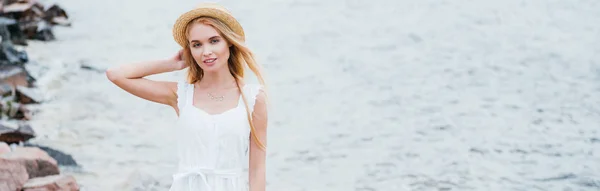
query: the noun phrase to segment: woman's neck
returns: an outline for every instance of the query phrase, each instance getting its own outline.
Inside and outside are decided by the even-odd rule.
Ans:
[[[204,73],[203,78],[199,81],[198,85],[201,87],[212,89],[218,89],[229,88],[233,86],[236,86],[236,81],[233,75],[227,70],[223,70],[218,72]]]

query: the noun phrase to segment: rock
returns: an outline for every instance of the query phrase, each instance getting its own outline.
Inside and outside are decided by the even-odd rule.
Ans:
[[[42,98],[40,94],[36,92],[31,88],[26,87],[22,86],[16,86],[16,96],[19,103],[24,104],[36,104],[41,102]]]
[[[7,143],[3,142],[0,142],[0,155],[4,154],[5,153],[11,152],[11,148],[10,147]]]
[[[0,158],[0,190],[5,191],[20,191],[29,178],[28,174],[25,167],[21,162],[12,160],[4,159]]]
[[[27,62],[28,62],[28,56],[26,52],[24,51],[19,51],[15,49],[12,43],[6,43],[7,42],[11,42],[10,39],[7,41],[3,41],[4,43],[0,43],[0,59],[2,64],[10,64],[21,65]]]
[[[18,24],[13,24],[15,25],[7,25],[6,27],[7,29],[10,33],[10,39],[12,43],[18,45],[26,46],[28,45],[26,36],[25,35]]]
[[[38,159],[48,161],[50,164],[57,165],[57,161],[48,155],[47,153],[40,149],[35,147],[16,147],[12,152],[4,154],[5,155],[0,156],[0,158],[11,159],[23,159],[36,160]]]
[[[16,87],[8,84],[0,84],[0,96],[2,96],[0,99],[0,118],[16,119],[23,120],[27,120],[31,119],[32,112],[28,109],[28,104],[36,104],[41,102],[43,98],[35,89],[23,86],[17,85]]]
[[[38,16],[42,16],[43,12],[43,6],[35,1],[31,0],[18,0],[14,1],[15,0],[11,1],[4,2],[4,6],[2,8],[3,13],[19,13],[21,18],[31,18],[34,16],[29,14],[34,14]]]
[[[29,0],[0,0],[0,7],[8,5],[21,1],[31,1]]]
[[[19,128],[15,129],[16,128],[9,126],[6,122],[2,124],[0,124],[0,141],[2,142],[11,143],[15,143],[24,142],[34,137],[35,137],[35,133],[31,127],[30,125],[21,122],[17,124]],[[43,152],[43,151],[38,149],[38,150]]]
[[[21,104],[17,102],[11,101],[14,98],[10,98],[8,99],[4,99],[0,100],[0,118],[5,119],[3,118],[14,119],[23,120],[27,120],[31,119],[31,112],[27,107],[27,105]]]
[[[16,131],[16,129],[14,125],[10,125],[5,123],[1,123],[3,124],[0,124],[0,136],[5,133],[10,133],[14,131]],[[7,141],[2,141],[2,139],[0,139],[0,141],[5,142]]]
[[[16,130],[20,133],[25,135],[26,136],[30,136],[27,138],[31,138],[35,137],[35,133],[32,127],[28,124],[24,123],[20,123],[18,129]]]
[[[102,73],[106,71],[106,69],[103,69],[96,67],[83,63],[80,66],[81,69],[93,71],[98,73]]]
[[[45,41],[49,41],[54,40],[56,39],[52,31],[52,25],[46,21],[45,20],[41,20],[41,21],[34,22],[22,25],[23,29],[23,33],[30,39]]]
[[[4,124],[0,124],[0,142],[4,142],[9,144],[18,143],[24,141],[24,137],[22,136],[18,133],[16,128]]]
[[[59,166],[79,166],[72,156],[63,152],[47,147],[33,144],[25,143],[25,146],[32,147],[37,147],[45,151],[49,155],[56,160]]]
[[[20,104],[16,102],[12,101],[12,98],[6,99],[3,98],[0,102],[0,118],[3,119],[7,119],[16,118],[18,114],[21,104]],[[0,137],[5,137],[4,139],[0,138],[0,141],[6,141],[14,142],[16,141],[9,140],[5,140],[8,135],[8,133],[17,133],[19,132],[15,132],[16,128],[13,130],[6,129],[6,127],[0,127]],[[11,135],[9,136],[14,136],[15,135]],[[21,138],[16,138],[19,139],[23,139]]]
[[[68,18],[66,11],[57,5],[53,5],[45,11],[44,16],[44,20],[54,25],[68,26],[72,26]]]
[[[60,171],[55,160],[53,159],[43,151],[41,149],[33,147],[17,147],[11,152],[5,153],[0,155],[0,159],[14,161],[19,163],[25,168],[29,178],[41,177],[46,176],[59,174]]]
[[[44,6],[36,1],[30,0],[22,0],[16,1],[4,2],[1,8],[0,16],[3,16],[18,21],[22,36],[24,36],[29,39],[33,39],[45,41],[54,40],[55,38],[52,31],[52,25],[70,26],[71,24],[65,11],[61,7],[54,5],[44,11]]]
[[[4,53],[11,57],[11,63],[16,64],[20,64],[28,62],[28,56],[26,52],[24,51],[20,51],[16,49],[15,48],[10,39],[9,39],[5,42],[9,42],[12,44],[6,43],[2,43],[2,46]]]
[[[8,84],[0,84],[0,96],[5,97],[5,96],[9,96],[13,94],[14,90],[13,86],[12,86]]]
[[[3,43],[15,44],[20,45],[28,45],[25,37],[16,20],[4,17],[0,17],[0,35],[2,38],[0,42]]]
[[[2,14],[11,18],[16,19],[19,23],[23,23],[34,22],[39,18],[43,17],[44,9],[42,5],[35,1],[31,0],[18,0],[20,1],[15,1],[7,3],[2,7]]]
[[[79,186],[76,181],[75,178],[69,175],[64,175],[56,175],[30,179],[25,183],[23,187],[23,191],[78,191],[80,190]]]
[[[30,179],[31,178],[42,177],[52,175],[56,175],[60,173],[59,167],[45,160],[35,159],[37,160],[22,159],[13,159],[15,160],[21,162],[25,167]]]
[[[14,87],[19,86],[31,87],[31,85],[35,80],[29,74],[22,66],[14,65],[4,65],[0,64],[0,84],[6,84],[10,85]],[[0,52],[0,62],[2,62],[4,58],[2,56],[2,52]]]

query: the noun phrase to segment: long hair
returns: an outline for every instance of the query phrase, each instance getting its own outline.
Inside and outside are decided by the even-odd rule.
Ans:
[[[256,135],[252,119],[247,100],[240,85],[240,81],[244,80],[244,66],[247,66],[256,76],[260,84],[266,88],[264,80],[262,75],[260,66],[257,63],[252,52],[250,50],[245,44],[241,37],[232,31],[228,26],[216,19],[209,17],[200,17],[191,21],[186,27],[186,36],[189,40],[189,32],[192,25],[199,23],[209,25],[215,28],[226,41],[231,45],[229,48],[230,56],[227,62],[229,70],[236,81],[237,86],[243,99],[247,114],[248,121],[251,129],[251,135],[262,150],[266,149],[264,145]],[[189,68],[187,78],[188,83],[195,83],[201,80],[204,75],[204,72],[194,59],[191,54],[190,46],[188,45],[184,47],[183,58]]]

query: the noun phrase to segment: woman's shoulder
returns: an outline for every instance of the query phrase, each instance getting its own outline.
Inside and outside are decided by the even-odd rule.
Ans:
[[[256,83],[246,83],[248,84],[244,84],[244,90],[246,94],[251,94],[249,95],[255,96],[260,93],[264,91],[264,86],[262,84]]]
[[[249,99],[253,101],[260,97],[264,97],[260,94],[264,94],[264,87],[262,84],[256,83],[248,83],[244,84],[244,93]]]
[[[244,88],[250,90],[257,90],[262,89],[264,88],[262,84],[256,83],[246,83],[245,85],[244,83]]]

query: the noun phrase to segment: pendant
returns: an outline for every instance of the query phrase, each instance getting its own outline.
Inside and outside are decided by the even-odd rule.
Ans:
[[[208,95],[211,100],[218,101],[223,101],[224,97],[225,96],[216,96],[216,97],[214,96],[210,93],[208,93]]]

